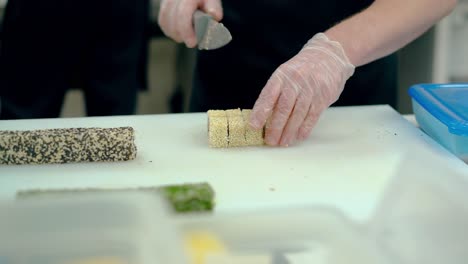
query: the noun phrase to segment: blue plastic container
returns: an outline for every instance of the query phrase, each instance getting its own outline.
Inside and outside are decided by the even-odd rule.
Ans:
[[[421,128],[430,136],[453,153],[468,163],[468,83],[463,84],[459,84],[420,84],[412,86],[409,91],[412,98],[414,114]]]

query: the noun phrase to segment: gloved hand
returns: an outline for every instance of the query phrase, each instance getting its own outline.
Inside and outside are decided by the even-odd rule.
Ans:
[[[187,47],[192,48],[197,45],[197,41],[193,23],[193,15],[196,10],[199,9],[211,15],[215,20],[220,21],[223,15],[221,0],[162,0],[160,6],[158,21],[159,25],[164,33],[169,37],[179,43],[185,42]]]
[[[279,67],[273,74],[262,91],[253,109],[250,124],[253,128],[259,129],[266,125],[265,138],[266,144],[274,146],[278,145],[288,146],[299,140],[304,140],[309,136],[321,113],[338,99],[347,80],[353,75],[355,67],[351,64],[339,42],[330,41],[325,34],[319,33],[310,40],[297,55]]]

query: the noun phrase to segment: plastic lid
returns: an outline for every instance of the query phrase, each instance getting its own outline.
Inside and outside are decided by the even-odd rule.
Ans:
[[[464,84],[423,84],[415,85],[410,88],[409,93],[413,98],[417,102],[432,115],[448,127],[448,129],[452,134],[465,136],[468,135],[468,83]]]

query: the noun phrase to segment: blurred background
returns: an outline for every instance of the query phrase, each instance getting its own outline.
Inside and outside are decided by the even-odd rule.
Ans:
[[[468,30],[468,0],[461,1],[453,13],[434,27],[421,37],[403,49],[398,52],[399,60],[399,90],[398,111],[404,114],[411,113],[411,104],[407,91],[411,84],[433,82],[463,82],[468,81]],[[153,114],[182,112],[187,109],[187,100],[190,94],[192,73],[195,57],[195,51],[188,49],[183,45],[177,44],[165,37],[158,27],[155,8],[153,4],[149,9],[150,16],[149,45],[147,75],[148,86],[146,90],[142,89],[139,93],[138,99],[137,114]],[[66,117],[77,117],[85,115],[85,111],[83,95],[78,82],[67,93],[61,116]],[[6,5],[8,0],[0,0],[0,28]],[[0,30],[0,45],[2,35]],[[35,40],[31,39],[32,46]]]

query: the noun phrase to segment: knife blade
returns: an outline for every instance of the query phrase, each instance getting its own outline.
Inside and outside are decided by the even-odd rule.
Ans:
[[[198,50],[211,50],[220,48],[224,46],[229,43],[232,39],[231,33],[229,31],[223,24],[218,22],[210,15],[199,10],[196,10],[193,16],[193,19],[198,46]]]

